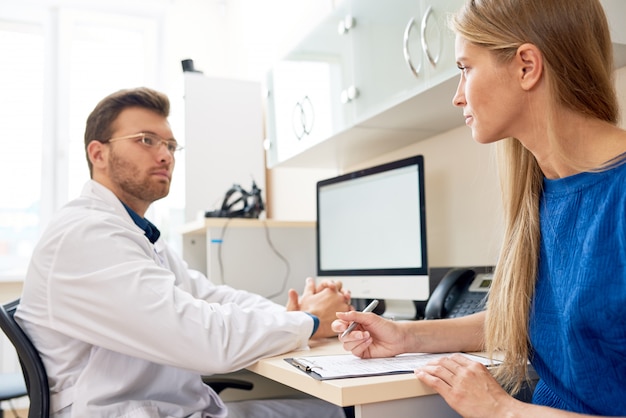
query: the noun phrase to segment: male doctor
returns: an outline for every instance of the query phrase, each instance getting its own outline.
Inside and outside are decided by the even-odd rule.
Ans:
[[[335,336],[330,326],[336,312],[350,310],[349,294],[333,283],[317,286],[308,278],[302,296],[290,289],[287,309],[257,295],[210,283],[202,274],[191,270],[159,237],[159,230],[143,217],[150,204],[168,194],[177,151],[181,149],[168,124],[169,102],[165,95],[147,88],[118,91],[103,99],[88,116],[85,134],[85,148],[91,176],[80,197],[64,206],[52,220],[33,253],[16,317],[40,353],[48,373],[53,417],[277,417],[343,417],[342,409],[315,399],[247,401],[225,405],[214,391],[202,383],[201,376],[234,371],[244,368],[261,358],[305,347],[310,337]]]

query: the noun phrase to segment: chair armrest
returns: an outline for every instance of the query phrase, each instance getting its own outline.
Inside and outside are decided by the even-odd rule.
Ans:
[[[207,376],[203,376],[202,381],[213,389],[218,394],[223,390],[227,388],[231,388],[245,390],[253,390],[253,383],[246,381],[238,379],[218,377]]]

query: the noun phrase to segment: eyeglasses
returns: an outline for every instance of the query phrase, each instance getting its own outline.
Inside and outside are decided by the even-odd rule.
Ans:
[[[149,149],[156,150],[159,145],[163,144],[169,152],[173,155],[176,151],[180,151],[184,148],[174,140],[165,140],[155,134],[141,132],[143,133],[139,133],[110,139],[103,142],[108,143],[130,139],[137,139],[137,142],[140,143]]]

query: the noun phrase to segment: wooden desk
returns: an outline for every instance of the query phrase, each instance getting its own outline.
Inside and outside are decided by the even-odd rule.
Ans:
[[[293,352],[261,360],[247,368],[260,375],[339,406],[355,406],[356,418],[383,418],[400,417],[433,418],[456,418],[461,417],[446,404],[443,398],[424,385],[412,374],[405,374],[319,381],[317,381],[286,362],[283,358],[306,355],[326,355],[346,353],[337,339],[333,339],[311,342],[311,350]]]

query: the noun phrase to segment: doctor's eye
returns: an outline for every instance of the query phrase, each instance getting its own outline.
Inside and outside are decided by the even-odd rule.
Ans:
[[[166,140],[162,139],[156,135],[144,133],[139,140],[142,144],[149,148],[156,149],[159,145],[164,144],[169,153],[173,154],[177,151],[181,150],[184,148],[174,140]]]
[[[146,134],[144,134],[140,139],[141,143],[149,147],[153,147],[157,145],[160,141],[160,140],[150,135]]]

